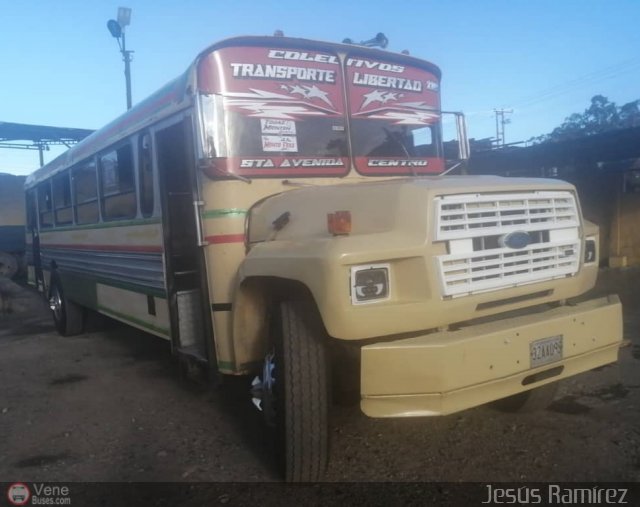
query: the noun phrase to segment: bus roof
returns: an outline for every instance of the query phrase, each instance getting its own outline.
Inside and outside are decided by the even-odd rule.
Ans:
[[[351,44],[334,43],[298,38],[266,36],[240,36],[223,40],[212,45],[200,52],[184,73],[171,81],[154,93],[50,162],[27,177],[25,187],[30,188],[59,172],[93,155],[138,131],[190,106],[193,99],[193,92],[197,86],[197,67],[200,60],[216,50],[228,47],[267,47],[273,45],[279,48],[342,53],[352,56],[384,59],[385,61],[404,64],[427,70],[439,78],[441,74],[440,69],[433,63],[407,55]]]

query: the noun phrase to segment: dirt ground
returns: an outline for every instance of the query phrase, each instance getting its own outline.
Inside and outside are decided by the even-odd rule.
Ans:
[[[33,290],[4,281],[0,282],[0,481],[277,481],[258,418],[247,396],[247,379],[230,379],[217,389],[203,389],[181,380],[166,342],[115,322],[106,330],[94,330],[78,337],[62,338],[55,333],[46,305]],[[595,294],[619,293],[624,305],[625,335],[633,344],[621,350],[619,363],[564,381],[551,409],[535,414],[507,415],[485,406],[446,417],[379,420],[366,418],[357,407],[336,407],[332,416],[330,460],[326,477],[327,481],[483,481],[640,481],[640,269],[602,270]]]

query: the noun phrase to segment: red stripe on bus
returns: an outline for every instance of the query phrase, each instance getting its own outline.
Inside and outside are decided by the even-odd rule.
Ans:
[[[120,252],[147,253],[160,253],[164,250],[161,246],[153,245],[98,245],[76,244],[41,244],[39,248],[51,248],[68,249],[87,250]]]
[[[207,236],[205,239],[208,243],[213,244],[236,243],[244,243],[245,239],[245,234],[223,234],[219,235]]]

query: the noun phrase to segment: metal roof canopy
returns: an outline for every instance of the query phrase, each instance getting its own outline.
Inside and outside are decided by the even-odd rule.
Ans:
[[[0,148],[35,150],[39,150],[40,162],[40,167],[44,165],[43,151],[48,150],[50,145],[63,145],[68,147],[80,141],[92,133],[94,130],[83,129],[24,124],[4,122],[0,122]]]

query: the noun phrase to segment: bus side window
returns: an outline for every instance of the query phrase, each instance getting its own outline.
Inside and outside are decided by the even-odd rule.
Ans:
[[[40,213],[40,228],[49,228],[53,226],[53,211],[50,181],[46,181],[38,186],[38,206]]]
[[[97,223],[99,220],[97,180],[95,161],[91,159],[74,168],[73,171],[73,184],[74,200],[76,207],[76,224],[86,224]]]
[[[101,184],[100,189],[102,200],[103,217],[108,220],[132,218],[136,216],[137,209],[132,149],[130,144],[126,144],[116,149],[106,153],[99,158]]]
[[[151,137],[149,133],[145,133],[139,137],[139,172],[138,176],[139,184],[140,206],[143,217],[148,217],[152,215],[154,206],[153,166],[152,165],[152,154]]]
[[[54,176],[52,181],[53,193],[53,199],[55,211],[55,221],[56,225],[64,225],[73,223],[71,196],[71,189],[69,176],[69,172],[66,171],[61,174]]]

